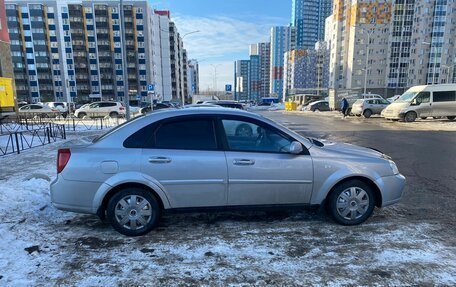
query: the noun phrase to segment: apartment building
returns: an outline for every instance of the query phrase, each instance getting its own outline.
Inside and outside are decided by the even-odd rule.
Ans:
[[[250,77],[249,79],[250,71],[250,60],[238,60],[234,62],[235,78],[235,85],[234,83],[235,89],[235,100],[248,100],[249,98],[250,84]]]
[[[187,69],[188,80],[187,84],[188,88],[188,93],[189,97],[191,97],[196,94],[199,94],[199,68],[198,61],[195,59],[190,59],[188,62],[188,71]]]
[[[296,31],[295,27],[281,26],[271,27],[270,42],[271,47],[270,50],[270,96],[280,97],[283,92],[283,85],[284,63],[284,53],[295,48],[296,44]]]

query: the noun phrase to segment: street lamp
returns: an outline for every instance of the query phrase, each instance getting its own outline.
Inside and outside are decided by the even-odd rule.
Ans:
[[[366,29],[356,25],[355,24],[354,28],[358,28],[362,30],[367,33],[367,42],[366,46],[367,50],[366,53],[365,66],[364,73],[365,71],[364,78],[364,94],[366,94],[367,90],[367,78],[368,64],[369,56],[370,44],[370,40],[371,34],[375,33],[374,32],[375,24],[374,27],[367,30]]]
[[[222,65],[220,64],[215,64],[217,65],[212,64],[211,65],[214,69],[214,87],[215,95],[216,97],[218,93],[217,92],[217,67]]]
[[[437,47],[434,52],[433,70],[432,85],[436,84],[435,83],[436,66],[437,58]],[[432,43],[428,42],[424,42],[423,40],[422,44],[429,45],[430,49],[430,54],[432,51]]]

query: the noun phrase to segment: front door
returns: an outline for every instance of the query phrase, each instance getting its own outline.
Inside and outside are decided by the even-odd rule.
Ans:
[[[430,92],[420,92],[415,98],[412,102],[412,106],[415,106],[415,111],[417,112],[417,116],[420,117],[426,117],[431,116],[431,106],[432,104],[430,100]]]
[[[293,155],[288,151],[294,139],[271,126],[253,119],[238,116],[234,117],[227,116],[221,119],[221,123],[226,139],[226,157],[228,169],[228,205],[259,205],[282,204],[300,204],[309,203],[312,189],[313,171],[312,160],[307,151],[300,155]]]
[[[172,208],[220,206],[226,205],[227,170],[224,152],[219,149],[215,134],[214,122],[211,117],[185,117],[181,116],[158,124],[153,131],[151,147],[142,149],[141,166],[141,172],[157,180],[164,188]]]

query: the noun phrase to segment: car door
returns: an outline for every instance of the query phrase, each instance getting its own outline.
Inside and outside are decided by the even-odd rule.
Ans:
[[[383,99],[380,99],[376,101],[378,102],[378,103],[376,111],[376,114],[380,114],[383,110],[384,109],[390,104],[387,100]]]
[[[90,117],[96,117],[98,115],[100,108],[100,103],[91,103],[84,112],[87,112],[87,115]]]
[[[228,205],[260,205],[283,204],[300,204],[309,203],[312,189],[313,171],[312,161],[305,146],[303,154],[295,155],[288,152],[291,143],[294,139],[268,124],[258,120],[240,116],[227,116],[220,117],[220,129],[223,133],[228,171]]]
[[[431,97],[430,92],[424,91],[418,94],[412,102],[411,106],[414,106],[414,110],[417,112],[417,116],[420,117],[426,117],[431,116],[431,108],[432,102],[431,104],[430,97]]]
[[[207,116],[196,116],[181,116],[166,120],[154,125],[148,133],[151,137],[147,148],[142,149],[140,168],[142,173],[157,180],[164,188],[172,208],[221,206],[226,205],[227,197],[227,169],[224,151],[220,147],[216,137],[213,117]]]

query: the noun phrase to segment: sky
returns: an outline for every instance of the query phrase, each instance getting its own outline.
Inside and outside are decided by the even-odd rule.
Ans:
[[[291,0],[150,0],[153,8],[171,10],[171,18],[175,23],[181,36],[196,30],[201,32],[186,35],[183,40],[189,59],[195,59],[199,60],[200,91],[214,90],[215,78],[215,70],[217,73],[217,89],[220,91],[225,89],[225,84],[234,84],[234,61],[240,59],[249,59],[249,44],[269,41],[271,26],[289,25],[291,17]]]

